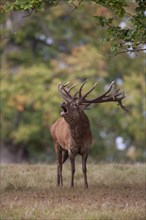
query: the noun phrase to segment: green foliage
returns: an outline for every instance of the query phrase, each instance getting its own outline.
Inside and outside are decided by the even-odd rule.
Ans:
[[[49,6],[56,5],[57,1],[58,0],[26,0],[22,1],[18,0],[14,0],[12,3],[12,1],[8,1],[4,4],[3,9],[3,10],[7,12],[13,10],[25,11],[30,10],[35,10],[35,12],[42,11],[43,11],[45,6],[47,5]]]
[[[103,43],[108,42],[111,52],[115,54],[124,53],[128,51],[132,52],[136,52],[144,50],[143,46],[146,42],[146,18],[145,14],[146,8],[146,2],[142,0],[137,0],[134,2],[129,2],[125,0],[94,0],[89,1],[83,0],[78,1],[74,0],[67,0],[66,3],[69,3],[75,9],[82,7],[86,4],[89,6],[92,2],[96,3],[97,7],[97,12],[95,18],[97,25],[102,26],[106,33],[106,37],[104,38]],[[29,13],[25,15],[30,15],[34,12],[40,12],[51,6],[61,5],[62,4],[60,0],[35,0],[27,1],[29,0],[21,1],[15,0],[12,2],[8,1],[6,2],[2,2],[1,10],[4,13],[11,11],[25,11]],[[103,10],[103,16],[99,15],[98,6],[102,6],[106,10]],[[120,22],[124,22],[124,27],[120,27]]]
[[[106,31],[107,37],[106,35],[105,41],[107,42],[109,41],[111,45],[111,51],[115,51],[114,52],[118,51],[122,52],[131,51],[135,52],[138,51],[143,50],[143,46],[146,42],[146,18],[145,14],[146,8],[146,2],[144,1],[136,1],[136,3],[127,3],[127,1],[118,1],[120,0],[114,1],[110,0],[105,2],[106,1],[99,0],[101,1],[95,1],[96,3],[101,4],[108,9],[113,9],[111,10],[115,12],[116,16],[115,18],[113,17],[108,18],[108,14],[107,16],[95,16],[98,25],[101,25]],[[118,18],[117,20],[117,15],[121,18],[123,23],[125,27],[120,27],[120,23]],[[124,49],[124,51],[120,51],[120,49]]]
[[[109,0],[105,1],[101,0],[94,0],[94,2],[107,8],[111,9],[116,12],[119,16],[123,16],[125,13],[125,8],[123,7],[127,6],[127,1],[125,0],[120,1],[118,0]]]

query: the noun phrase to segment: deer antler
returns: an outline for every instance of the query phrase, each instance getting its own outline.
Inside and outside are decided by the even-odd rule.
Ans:
[[[77,95],[78,93],[79,95],[79,100],[80,100],[85,97],[92,92],[95,87],[96,87],[97,83],[97,81],[94,86],[92,86],[94,87],[90,89],[92,90],[89,90],[82,98],[82,94],[80,93],[82,93],[82,89],[84,85],[85,85],[88,80],[88,79],[84,81],[81,86],[79,90],[74,94],[74,99]]]
[[[61,82],[58,84],[58,90],[62,97],[68,102],[69,102],[71,98],[69,94],[68,95],[64,92],[63,88],[67,86],[69,83],[69,82],[66,84],[63,83],[62,85]]]
[[[70,102],[74,97],[73,98],[70,94],[70,92],[77,84],[72,85],[74,86],[69,87],[69,83],[71,82],[69,82],[65,84],[63,84],[65,83],[61,84],[61,81],[58,85],[58,90],[63,98],[68,102]]]
[[[117,102],[120,107],[124,110],[128,112],[128,110],[124,105],[123,107],[122,100],[127,97],[126,96],[124,92],[120,92],[120,89],[116,89],[116,82],[114,81],[111,83],[108,90],[99,96],[93,99],[90,99],[90,100],[86,98],[94,89],[96,87],[97,83],[95,83],[93,87],[86,93],[82,96],[82,90],[84,86],[87,82],[89,80],[85,80],[82,84],[77,92],[72,96],[70,93],[70,92],[77,84],[72,85],[74,86],[69,87],[69,82],[65,84],[66,83],[59,83],[58,86],[58,90],[63,98],[68,102],[69,102],[75,99],[78,99],[79,106],[80,105],[84,106],[84,109],[88,109],[89,106],[94,103],[114,102]],[[78,93],[78,98],[77,96]],[[113,92],[112,90],[113,88]]]
[[[99,96],[94,99],[86,99],[86,98],[91,91],[96,87],[97,83],[95,83],[95,84],[84,96],[80,96],[80,101],[79,99],[80,104],[86,104],[86,106],[95,103],[112,102],[118,102],[118,105],[120,105],[120,107],[124,110],[128,112],[128,110],[124,105],[123,107],[122,100],[127,97],[126,96],[124,92],[120,92],[120,89],[116,89],[116,85],[114,80],[110,85],[109,89],[106,92]],[[80,89],[82,90],[83,86],[88,81],[85,81],[82,85]],[[113,89],[113,92],[110,91]],[[80,93],[81,95],[81,90]]]

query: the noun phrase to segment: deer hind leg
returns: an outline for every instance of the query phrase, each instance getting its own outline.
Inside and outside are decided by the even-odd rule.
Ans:
[[[57,186],[63,185],[62,170],[62,150],[59,144],[57,143],[55,143],[55,148],[57,156]]]
[[[68,156],[68,151],[62,151],[62,164],[67,160]]]
[[[84,182],[85,188],[88,188],[87,175],[87,171],[86,164],[88,156],[88,153],[86,153],[82,155],[82,167],[84,178]]]
[[[74,181],[75,167],[75,155],[74,154],[70,152],[69,155],[71,166],[71,188],[74,188]]]

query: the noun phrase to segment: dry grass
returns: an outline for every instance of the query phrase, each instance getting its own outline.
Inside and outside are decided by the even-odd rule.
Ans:
[[[83,185],[83,180],[81,166],[79,163],[76,165],[75,190],[69,188],[70,182],[70,167],[68,163],[64,167],[63,171],[64,181],[64,187],[60,188],[56,188],[56,165],[1,165],[1,220],[11,220],[9,219],[18,220],[30,220],[34,219],[51,220],[53,219],[58,220],[72,219],[81,220],[79,219],[88,220],[142,220],[146,219],[145,205],[146,205],[145,195],[146,191],[145,185],[146,181],[145,176],[146,167],[144,164],[138,165],[129,165],[107,164],[103,165],[92,164],[88,164],[88,170],[89,190],[84,190]]]

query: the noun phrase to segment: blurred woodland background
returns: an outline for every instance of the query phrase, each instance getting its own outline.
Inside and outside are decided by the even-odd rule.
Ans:
[[[92,109],[86,112],[90,119],[93,136],[93,143],[90,149],[90,159],[97,161],[133,161],[144,162],[146,158],[145,139],[145,129],[146,109],[144,109],[145,85],[145,51],[140,48],[130,52],[118,51],[124,45],[130,49],[133,42],[129,38],[134,36],[127,34],[127,43],[122,44],[123,40],[121,36],[121,41],[115,41],[120,35],[117,35],[126,28],[130,27],[128,16],[122,10],[127,1],[105,1],[108,3],[114,2],[113,5],[105,5],[104,1],[41,1],[43,0],[19,1],[2,1],[0,6],[1,14],[1,43],[0,47],[1,61],[1,162],[53,162],[55,159],[55,155],[49,129],[50,125],[60,116],[60,104],[62,100],[57,90],[57,84],[60,82],[80,83],[88,78],[88,82],[83,91],[89,90],[97,80],[98,84],[91,96],[94,97],[103,92],[113,80],[116,80],[118,87],[126,93],[126,98],[123,104],[129,107],[129,113],[125,112],[114,103],[108,103],[95,105]],[[142,16],[143,27],[146,27],[146,10],[144,1],[131,1],[127,7],[127,13],[134,15],[137,13]],[[141,38],[141,44],[146,43],[146,35],[142,28],[135,31],[137,38]],[[111,30],[113,20],[109,18],[114,18],[115,25],[117,25],[117,29]],[[107,38],[107,29],[110,37],[110,30],[114,36]],[[115,6],[115,2],[124,5]],[[108,17],[108,20],[104,20],[102,16]],[[116,11],[114,7],[120,7]],[[143,9],[136,10],[136,7]],[[139,2],[143,2],[142,7]]]

